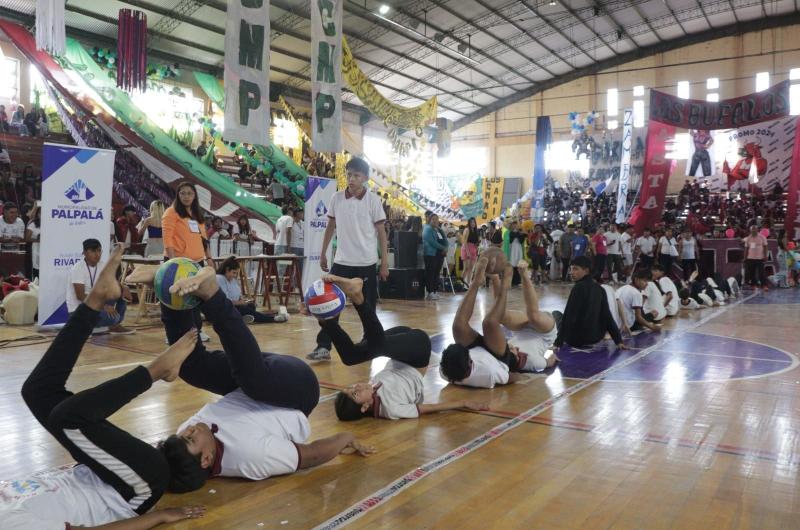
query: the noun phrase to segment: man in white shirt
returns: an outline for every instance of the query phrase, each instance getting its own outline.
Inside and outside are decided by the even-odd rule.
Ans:
[[[630,336],[630,332],[645,328],[654,331],[660,331],[660,326],[653,323],[653,317],[643,312],[644,299],[641,292],[646,288],[651,276],[650,271],[645,269],[635,271],[631,283],[619,288],[616,293],[617,300],[621,302],[622,331]]]
[[[332,459],[342,452],[357,452],[364,456],[375,450],[361,444],[349,433],[342,433],[307,444],[310,430],[307,418],[319,402],[319,386],[316,376],[307,363],[293,356],[261,352],[258,343],[239,313],[219,288],[214,269],[205,266],[195,276],[175,282],[169,290],[182,296],[192,294],[202,300],[200,308],[219,335],[224,351],[207,351],[202,341],[195,341],[193,350],[180,367],[180,377],[190,385],[224,396],[220,400],[204,407],[181,425],[176,434],[165,439],[161,446],[172,470],[172,487],[184,491],[192,491],[202,486],[209,477],[232,476],[259,480],[319,465]],[[165,307],[162,317],[170,344],[194,325],[192,310],[176,311]],[[131,283],[152,283],[157,267],[139,267],[125,280]]]
[[[0,218],[0,242],[3,250],[18,250],[21,243],[24,242],[25,230],[25,226],[23,221],[19,216],[19,211],[18,206],[14,203],[9,201],[4,204],[2,218]]]
[[[331,200],[328,215],[328,221],[321,248],[320,267],[323,271],[328,272],[327,249],[334,235],[337,239],[337,247],[330,273],[343,278],[360,278],[364,281],[363,286],[366,302],[373,312],[376,307],[378,281],[376,270],[380,249],[380,279],[385,281],[389,278],[387,236],[384,224],[386,217],[380,198],[367,189],[366,184],[369,178],[370,168],[367,162],[360,158],[352,158],[346,165],[348,187],[336,193]],[[322,329],[317,336],[317,347],[305,358],[316,361],[330,360],[331,339]]]
[[[23,384],[21,394],[29,410],[41,424],[79,464],[68,469],[36,474],[28,480],[0,483],[0,528],[60,530],[72,528],[136,528],[144,530],[159,524],[203,516],[203,507],[172,508],[148,513],[169,486],[170,467],[160,451],[109,422],[108,418],[160,380],[175,381],[182,362],[190,353],[197,338],[196,330],[188,333],[147,365],[138,366],[121,376],[74,394],[66,389],[65,385],[86,341],[90,337],[106,300],[120,297],[121,289],[115,275],[123,253],[122,245],[111,254],[107,265],[98,274],[95,287],[72,314]]]
[[[609,276],[615,284],[623,277],[624,273],[622,254],[622,248],[621,235],[617,223],[612,223],[609,230],[605,232],[607,247],[607,268]]]
[[[301,208],[296,208],[293,213],[293,221],[289,245],[289,253],[299,256],[304,256],[304,210]],[[302,260],[298,262],[301,278],[304,263]]]
[[[103,265],[100,261],[102,253],[102,246],[98,240],[92,238],[83,241],[83,253],[84,259],[77,262],[70,271],[66,289],[66,303],[68,312],[72,314],[83,301],[94,287],[96,282],[98,271],[103,269]],[[135,333],[135,329],[127,328],[121,324],[125,316],[127,304],[132,301],[131,294],[127,286],[122,285],[122,296],[116,300],[109,300],[105,305],[98,321],[98,328],[107,328],[109,333],[113,335],[127,335]]]
[[[654,262],[654,254],[656,243],[655,238],[651,236],[651,231],[648,227],[643,230],[643,235],[637,239],[635,245],[636,249],[639,254],[639,259],[644,269],[649,270]]]
[[[633,256],[633,245],[635,241],[634,236],[634,228],[632,225],[628,225],[620,235],[619,241],[621,248],[626,279],[630,275],[634,263]]]
[[[443,351],[440,366],[441,377],[456,384],[491,388],[498,384],[505,384],[520,379],[513,373],[542,371],[559,361],[555,355],[546,358],[545,352],[551,348],[558,332],[554,315],[538,310],[538,297],[527,270],[527,264],[524,260],[516,264],[523,282],[523,294],[526,305],[526,312],[506,311],[506,300],[514,270],[508,263],[503,274],[502,284],[494,283],[495,303],[482,322],[482,335],[469,326],[479,285],[483,285],[487,261],[485,257],[478,260],[473,281],[457,311],[452,328],[455,343],[450,345]],[[503,326],[515,332],[507,342]]]
[[[288,206],[284,206],[282,209],[282,216],[276,221],[275,228],[276,232],[275,249],[275,255],[284,254],[288,252],[291,239],[291,234],[294,222],[292,213],[292,209]]]
[[[654,264],[652,271],[653,279],[658,285],[663,295],[663,303],[667,316],[676,316],[680,308],[680,300],[678,290],[675,284],[665,273],[664,269],[658,264]]]

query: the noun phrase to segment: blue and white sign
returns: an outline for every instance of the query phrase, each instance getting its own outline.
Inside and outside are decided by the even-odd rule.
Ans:
[[[633,124],[633,111],[625,108],[624,115],[622,151],[620,170],[620,177],[618,189],[617,206],[615,221],[618,224],[624,223],[627,219],[627,195],[629,190],[631,167],[631,155]]]
[[[321,277],[322,273],[320,266],[321,249],[325,231],[328,225],[328,212],[332,198],[336,191],[336,180],[313,176],[309,176],[306,183],[305,194],[304,247],[304,254],[306,258],[303,270],[302,286],[308,286]],[[332,263],[332,245],[328,246],[328,264]]]
[[[115,151],[45,143],[43,150],[40,263],[40,275],[41,281],[38,304],[39,326],[44,327],[63,325],[67,320],[66,292],[69,272],[74,264],[82,259],[82,241],[91,238],[99,240],[103,246],[103,254],[106,258],[109,252],[112,215],[111,211]]]

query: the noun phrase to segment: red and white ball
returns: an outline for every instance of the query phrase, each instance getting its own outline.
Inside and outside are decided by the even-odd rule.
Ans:
[[[316,280],[306,291],[304,299],[307,308],[310,314],[318,318],[325,319],[331,318],[336,316],[345,308],[346,302],[346,297],[343,291],[339,287],[332,283],[325,282],[321,280]]]

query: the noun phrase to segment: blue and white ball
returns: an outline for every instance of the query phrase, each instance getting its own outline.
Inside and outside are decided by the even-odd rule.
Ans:
[[[332,283],[325,282],[322,280],[316,280],[306,291],[304,299],[307,309],[311,315],[321,319],[327,319],[335,317],[345,308],[346,302],[346,297],[343,291],[339,287]]]

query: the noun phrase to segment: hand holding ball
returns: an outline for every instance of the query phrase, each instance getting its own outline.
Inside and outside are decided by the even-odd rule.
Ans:
[[[329,319],[335,317],[344,309],[346,302],[346,297],[344,293],[337,285],[320,280],[316,280],[306,291],[304,298],[307,310],[313,316],[319,319]]]

